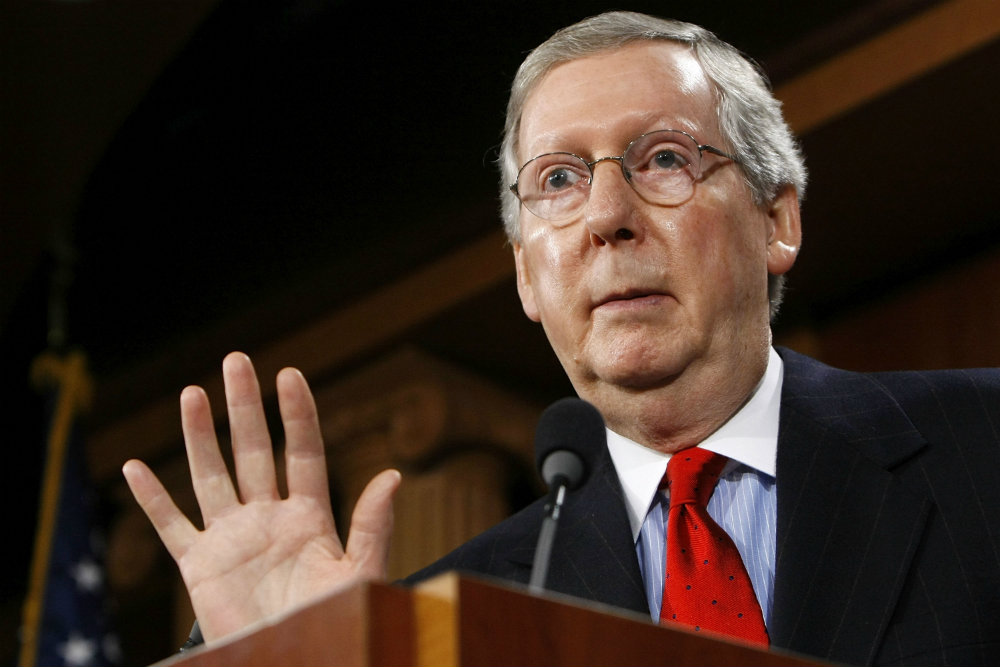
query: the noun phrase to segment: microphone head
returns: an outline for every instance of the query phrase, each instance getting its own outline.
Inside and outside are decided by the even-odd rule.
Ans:
[[[551,486],[556,477],[561,475],[566,478],[569,490],[576,489],[585,482],[606,445],[606,433],[603,418],[595,407],[586,401],[574,397],[561,399],[548,407],[542,414],[536,427],[535,447],[536,453],[536,465],[545,483]]]

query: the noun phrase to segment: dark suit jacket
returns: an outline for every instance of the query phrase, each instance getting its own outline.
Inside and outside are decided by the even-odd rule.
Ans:
[[[785,363],[777,461],[777,559],[772,619],[769,632],[773,646],[848,664],[993,664],[1000,653],[1000,370],[981,370],[860,374],[834,369],[789,350],[778,349]],[[617,475],[606,453],[586,486],[570,495],[560,520],[547,585],[554,591],[648,614],[648,607]],[[412,583],[449,569],[527,583],[543,511],[541,500],[407,579]]]

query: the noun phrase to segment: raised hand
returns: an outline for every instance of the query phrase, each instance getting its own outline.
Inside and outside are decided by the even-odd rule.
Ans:
[[[200,387],[186,387],[180,397],[183,430],[194,489],[206,528],[200,530],[182,513],[152,471],[141,461],[129,460],[122,469],[131,490],[181,571],[205,640],[212,641],[358,580],[385,578],[389,541],[392,529],[392,500],[401,477],[394,469],[382,472],[367,485],[355,508],[345,549],[337,537],[330,501],[323,445],[314,400],[303,375],[295,369],[286,368],[277,375],[277,392],[286,441],[285,452],[288,495],[284,500],[279,495],[273,456],[257,379],[248,356],[233,352],[222,362],[237,484],[234,488],[215,435],[208,398]]]

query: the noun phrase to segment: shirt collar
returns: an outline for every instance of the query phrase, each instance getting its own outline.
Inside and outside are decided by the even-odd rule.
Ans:
[[[766,372],[749,399],[738,412],[698,446],[731,458],[729,466],[736,465],[733,461],[744,464],[772,477],[776,477],[776,458],[781,389],[783,377],[783,362],[772,347],[770,348]],[[627,511],[635,539],[638,535],[671,456],[649,448],[607,429],[607,441],[609,452],[624,490]]]

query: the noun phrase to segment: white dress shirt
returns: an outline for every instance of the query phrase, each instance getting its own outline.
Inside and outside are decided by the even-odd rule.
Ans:
[[[769,623],[773,583],[776,540],[776,496],[775,487],[777,442],[783,366],[781,359],[771,348],[765,374],[749,399],[737,413],[698,446],[730,458],[707,506],[708,512],[734,540],[746,566],[762,609],[765,623]],[[658,621],[662,597],[665,562],[665,525],[669,503],[664,493],[657,490],[671,456],[643,446],[608,429],[608,448],[624,491],[626,506],[649,603],[651,617]]]

